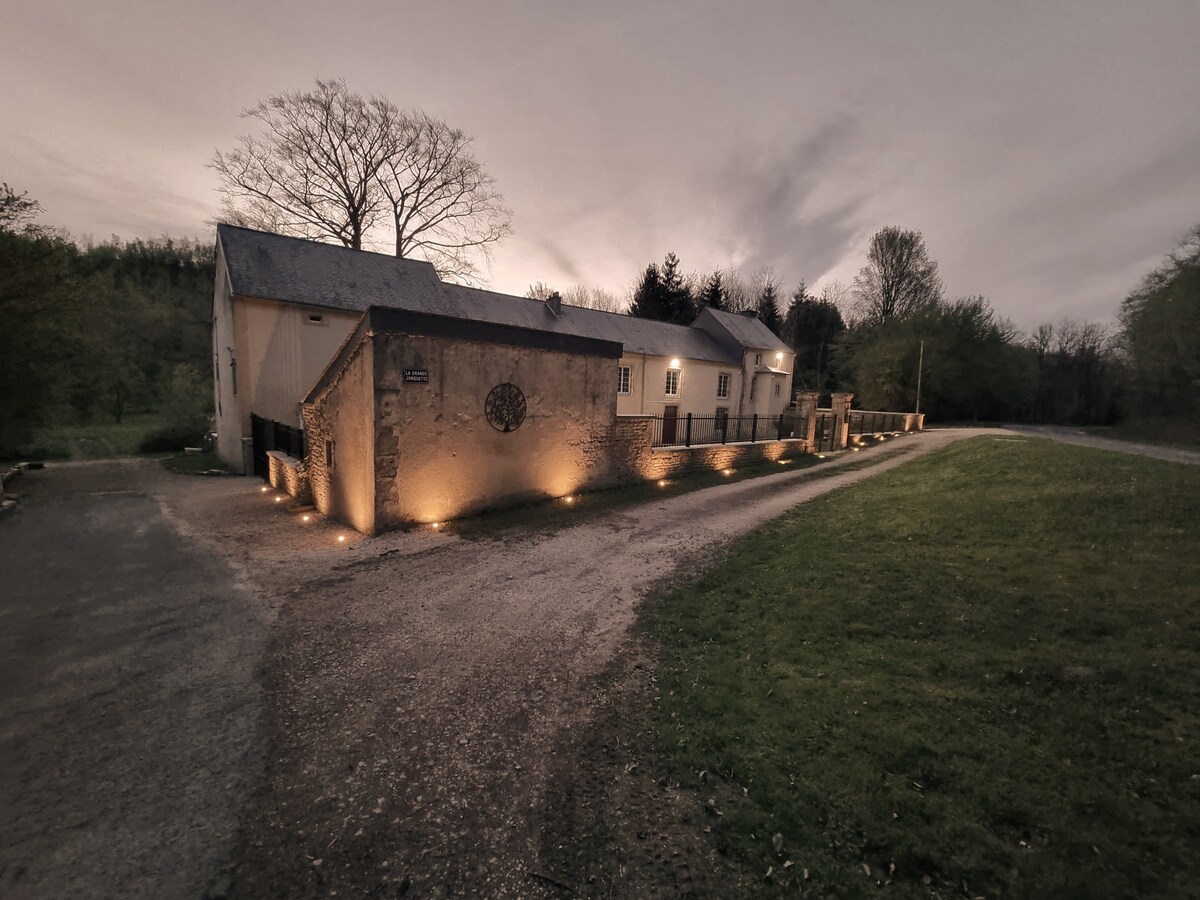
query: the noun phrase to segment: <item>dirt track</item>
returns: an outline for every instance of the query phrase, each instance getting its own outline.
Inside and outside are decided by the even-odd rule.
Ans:
[[[27,477],[28,511],[50,494],[87,493],[115,483],[154,495],[184,539],[227,561],[236,577],[228,592],[248,597],[268,636],[262,668],[264,775],[246,810],[228,880],[215,882],[217,891],[235,896],[398,896],[562,896],[564,885],[587,896],[710,895],[737,882],[703,838],[689,798],[654,780],[652,763],[629,758],[628,738],[645,727],[646,700],[653,692],[652,665],[630,633],[638,600],[650,587],[712,563],[726,542],[800,503],[981,431],[956,430],[903,438],[862,454],[847,454],[816,472],[787,472],[632,507],[551,534],[470,541],[429,531],[336,542],[339,528],[324,522],[307,525],[244,479],[180,479],[137,464],[66,467]],[[831,467],[869,461],[871,467],[831,474]]]

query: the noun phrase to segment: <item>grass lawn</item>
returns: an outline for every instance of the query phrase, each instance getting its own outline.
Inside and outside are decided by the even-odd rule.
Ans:
[[[859,897],[877,892],[900,897],[1200,897],[1200,468],[1027,439],[972,439],[806,505],[736,543],[728,561],[696,582],[646,604],[643,623],[661,646],[657,715],[661,739],[681,780],[715,803],[711,824],[722,848],[760,875],[762,895]]]
[[[107,420],[84,425],[57,425],[42,427],[35,432],[28,448],[24,448],[22,459],[89,459],[133,456],[138,455],[140,443],[148,434],[169,424],[159,413],[136,413],[124,416],[120,424]]]
[[[215,470],[223,472],[227,470],[227,465],[214,453],[206,452],[203,453],[180,454],[163,458],[160,463],[167,469],[178,474],[193,475],[205,474]]]

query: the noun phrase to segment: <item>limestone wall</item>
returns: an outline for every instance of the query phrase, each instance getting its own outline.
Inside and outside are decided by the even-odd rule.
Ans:
[[[376,407],[375,458],[376,519],[379,527],[443,521],[497,505],[566,495],[585,488],[613,482],[612,436],[616,415],[616,358],[451,336],[385,332],[373,335]],[[525,414],[519,426],[507,432],[495,428],[486,417],[487,400],[494,387],[513,384],[524,396]],[[405,381],[405,371],[427,373],[428,382]]]
[[[653,418],[638,416],[620,416],[617,420],[609,450],[613,458],[613,470],[616,482],[630,482],[668,478],[701,472],[731,469],[763,462],[791,458],[810,452],[808,441],[801,439],[713,445],[685,448],[652,448]]]
[[[308,451],[307,468],[313,505],[323,514],[347,523],[363,533],[372,534],[376,532],[374,464],[375,445],[373,371],[373,355],[371,341],[362,340],[329,384],[303,408]]]
[[[312,498],[309,483],[307,468],[304,462],[300,461],[281,451],[267,451],[269,472],[268,479],[272,487],[287,493],[300,503],[305,504],[310,503]]]

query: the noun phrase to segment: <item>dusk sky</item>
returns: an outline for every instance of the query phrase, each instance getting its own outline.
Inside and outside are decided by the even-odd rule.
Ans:
[[[686,270],[771,265],[791,287],[854,277],[872,232],[889,223],[922,231],[952,295],[983,294],[1024,329],[1065,317],[1110,321],[1125,295],[1200,217],[1200,2],[862,3],[502,3],[148,2],[61,3],[6,1],[0,26],[0,179],[42,202],[44,223],[95,237],[211,236],[218,180],[205,164],[246,129],[238,112],[273,93],[310,87],[315,77],[345,77],[351,89],[424,110],[476,136],[475,148],[512,209],[515,235],[495,251],[491,287],[520,294],[535,280],[563,289],[580,282],[623,293],[646,263],[675,250]]]

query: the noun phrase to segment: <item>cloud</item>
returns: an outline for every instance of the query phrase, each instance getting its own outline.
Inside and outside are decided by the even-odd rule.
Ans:
[[[866,198],[844,164],[856,147],[859,131],[852,119],[838,115],[801,139],[769,145],[765,151],[752,156],[741,150],[732,155],[714,181],[713,195],[721,231],[718,239],[725,243],[736,263],[751,271],[768,265],[790,281],[805,279],[811,283],[839,262],[856,244],[861,231],[861,214]]]
[[[560,245],[548,239],[544,239],[539,242],[540,247],[557,267],[566,277],[569,282],[573,284],[581,283],[584,279],[578,266],[573,259]]]

